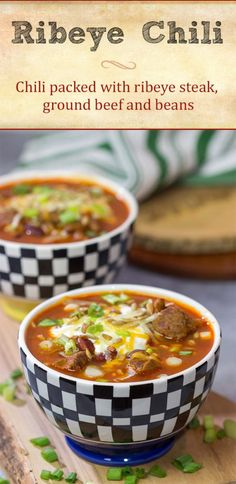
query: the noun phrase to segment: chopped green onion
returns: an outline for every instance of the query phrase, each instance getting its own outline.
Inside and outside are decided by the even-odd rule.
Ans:
[[[210,428],[206,430],[205,429],[204,438],[204,442],[207,443],[212,443],[216,440],[217,436],[217,433],[215,429],[214,428]]]
[[[36,446],[43,447],[50,445],[50,441],[49,441],[48,437],[42,436],[43,437],[34,438],[30,440],[31,443]]]
[[[66,224],[73,223],[79,220],[80,217],[78,207],[70,207],[61,213],[59,217],[60,218],[60,222],[64,225]]]
[[[24,184],[19,184],[21,185],[16,185],[12,188],[13,194],[18,195],[24,195],[30,193],[31,189],[32,188],[28,185]]]
[[[64,474],[63,470],[59,469],[54,470],[56,471],[51,472],[50,478],[53,480],[57,481],[61,481],[63,478]]]
[[[75,341],[72,339],[68,339],[70,340],[66,342],[65,345],[64,350],[65,348],[65,353],[66,355],[70,355],[74,352],[75,352],[77,348],[76,345]]]
[[[19,368],[17,368],[11,372],[10,377],[11,378],[14,380],[15,380],[23,376],[23,373],[21,369]]]
[[[112,305],[119,303],[126,302],[128,299],[129,301],[129,296],[125,294],[122,293],[118,295],[114,294],[106,294],[101,296],[105,301]]]
[[[224,429],[227,437],[234,439],[236,439],[236,421],[230,419],[226,419],[224,422]]]
[[[42,470],[40,474],[40,478],[44,480],[50,480],[51,476],[51,471],[46,470]]]
[[[90,230],[86,230],[85,233],[86,237],[91,238],[96,237],[98,234],[94,231]]]
[[[91,303],[88,309],[88,315],[93,318],[98,318],[102,316],[103,316],[104,312],[103,308],[99,305],[95,303]]]
[[[87,331],[85,332],[92,334],[97,334],[101,333],[104,329],[104,327],[101,323],[97,323],[97,324],[90,325],[87,329]]]
[[[51,447],[46,447],[41,451],[41,455],[47,462],[52,463],[56,461],[58,461],[58,456],[55,450]]]
[[[97,197],[101,196],[103,192],[101,188],[97,187],[93,187],[91,188],[90,189],[90,193],[93,195],[91,196]]]
[[[199,428],[200,426],[200,422],[198,418],[199,417],[194,417],[188,425],[188,428],[193,429]]]
[[[122,480],[122,469],[120,468],[109,468],[107,471],[107,476],[106,474],[107,480],[115,481],[119,481]]]
[[[65,479],[66,482],[69,483],[73,484],[76,483],[77,479],[77,473],[75,472],[70,472]]]
[[[2,477],[0,477],[0,484],[10,484],[10,481],[9,480]]]
[[[136,475],[130,475],[126,476],[124,480],[124,484],[136,484],[138,481],[138,479]]]
[[[12,382],[12,383],[8,385],[4,388],[2,393],[3,397],[6,401],[11,402],[15,399],[16,395],[16,386],[14,382]]]
[[[116,330],[116,334],[119,336],[125,337],[129,337],[130,336],[130,332],[126,330],[118,329],[120,330]]]
[[[153,353],[152,347],[151,349],[150,347],[146,349],[146,353],[151,354]]]
[[[55,325],[60,326],[63,322],[63,320],[59,319],[55,319],[55,320],[47,318],[45,319],[44,319],[38,323],[38,326],[42,327],[46,327],[57,326]]]
[[[107,207],[101,204],[95,204],[91,205],[91,210],[94,214],[99,216],[102,217],[102,218],[107,216],[108,212],[108,211]]]
[[[3,395],[4,390],[13,383],[12,379],[8,379],[4,381],[5,382],[0,383],[0,395]]]
[[[205,429],[206,430],[215,428],[214,427],[214,423],[213,416],[211,415],[207,415],[205,416],[204,417],[203,421],[203,425]]]
[[[192,456],[189,454],[184,454],[184,455],[177,457],[172,463],[173,466],[185,473],[193,473],[201,469],[202,467],[202,465],[194,461]]]
[[[133,467],[127,466],[123,468],[122,473],[123,477],[129,475],[133,475],[134,473],[133,469],[131,468]]]
[[[216,435],[218,440],[219,438],[220,440],[224,438],[225,436],[226,438],[226,433],[224,429],[222,428],[218,430]]]
[[[192,355],[193,351],[189,350],[181,350],[183,351],[179,351],[179,355],[183,356],[187,356]]]
[[[138,468],[138,466],[135,470],[135,475],[137,478],[138,479],[142,479],[146,477],[146,473],[144,468]]]
[[[38,209],[34,208],[30,208],[26,209],[23,213],[24,217],[32,219],[37,217],[39,213]]]
[[[202,465],[198,463],[193,461],[194,462],[191,462],[187,464],[186,465],[183,469],[183,472],[186,473],[194,473],[201,469],[202,467]]]
[[[34,186],[32,191],[34,191],[32,192],[40,195],[43,194],[50,194],[56,191],[53,188],[46,185],[40,185],[38,186]]]
[[[163,478],[167,476],[167,472],[162,468],[158,465],[153,465],[155,466],[152,466],[148,472],[149,475],[155,476],[161,478]]]

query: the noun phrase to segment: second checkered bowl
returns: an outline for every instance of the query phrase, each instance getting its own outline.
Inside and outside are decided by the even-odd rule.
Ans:
[[[110,283],[124,262],[130,239],[133,224],[137,215],[137,204],[134,198],[127,190],[115,183],[103,178],[83,175],[76,173],[58,171],[39,173],[33,171],[26,174],[16,174],[0,177],[0,187],[17,182],[24,182],[31,179],[37,180],[52,179],[73,181],[88,180],[109,189],[127,203],[129,214],[127,219],[117,228],[103,235],[84,241],[68,243],[37,245],[0,240],[0,292],[6,296],[24,298],[33,302],[49,298],[66,291],[81,287],[86,287],[95,284]]]
[[[43,303],[31,312],[22,323],[19,334],[19,344],[23,366],[26,378],[36,401],[50,421],[70,438],[91,449],[96,448],[96,452],[104,445],[106,450],[112,447],[117,452],[131,443],[130,449],[143,450],[146,445],[153,445],[158,446],[182,431],[193,418],[206,398],[213,382],[219,356],[220,340],[220,328],[214,316],[204,307],[190,298],[168,290],[138,285],[118,285],[105,285],[72,291],[64,295],[55,297]],[[25,342],[25,331],[30,321],[41,312],[67,295],[72,296],[95,293],[104,292],[121,291],[130,291],[170,299],[193,308],[211,322],[214,332],[214,343],[208,354],[195,365],[176,374],[149,381],[114,383],[107,383],[89,381],[62,374],[44,365],[31,354]]]

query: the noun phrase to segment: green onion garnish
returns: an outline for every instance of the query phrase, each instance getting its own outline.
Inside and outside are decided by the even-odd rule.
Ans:
[[[98,323],[96,324],[90,325],[87,329],[86,333],[92,334],[96,334],[95,335],[100,333],[104,330],[104,326],[100,323]]]
[[[236,421],[230,419],[226,419],[224,422],[224,429],[227,437],[234,439],[236,439]]]
[[[2,477],[0,477],[0,484],[10,484],[10,481],[9,480]]]
[[[14,381],[15,380],[22,377],[23,375],[23,373],[21,369],[19,368],[17,368],[10,373],[10,379],[11,377]]]
[[[119,481],[122,480],[122,469],[120,468],[109,468],[107,471],[107,476],[106,474],[107,480],[115,481]]]
[[[127,466],[122,469],[122,473],[123,477],[128,475],[132,475],[134,474],[134,470],[131,468],[133,467]]]
[[[179,355],[183,356],[187,356],[192,355],[193,351],[191,350],[181,350],[183,351],[179,351]]]
[[[126,476],[124,480],[124,484],[136,484],[138,481],[138,479],[136,475],[130,475]]]
[[[14,382],[12,380],[12,383],[8,385],[4,388],[2,393],[3,397],[6,401],[11,402],[15,399],[16,395],[16,386]]]
[[[167,476],[167,472],[162,468],[158,465],[153,465],[155,466],[152,466],[148,472],[149,475],[155,476],[161,478],[163,478]]]
[[[188,425],[188,428],[193,429],[199,428],[200,426],[200,422],[198,418],[199,417],[194,417]]]
[[[189,454],[185,454],[176,458],[172,463],[173,466],[185,473],[193,473],[201,469],[202,467],[202,465],[194,461],[193,457]]]
[[[211,415],[208,415],[204,416],[203,422],[203,426],[205,430],[212,429],[214,428],[214,423],[213,416]]]
[[[94,214],[99,216],[102,217],[102,218],[107,216],[108,212],[108,211],[107,207],[101,204],[95,204],[91,205],[91,210]]]
[[[30,440],[31,443],[36,446],[43,447],[50,445],[50,441],[49,441],[48,437],[42,436],[43,437],[34,438]]]
[[[54,463],[52,462],[58,461],[58,456],[55,450],[51,447],[46,447],[41,451],[41,455],[45,461],[49,462],[50,463]]]
[[[53,480],[57,481],[61,481],[62,480],[64,475],[64,471],[60,469],[56,469],[55,471],[51,472],[50,478]]]
[[[4,390],[13,383],[12,379],[8,379],[4,381],[5,382],[0,383],[0,395],[3,395]]]
[[[222,428],[218,430],[216,434],[218,440],[219,438],[220,440],[224,438],[225,436],[226,438],[226,433],[224,429]]]
[[[23,213],[24,217],[31,219],[33,219],[37,217],[39,213],[38,209],[34,208],[30,208],[26,209]]]
[[[71,472],[65,477],[65,481],[68,483],[69,483],[73,484],[76,483],[77,479],[77,473],[75,472]]]
[[[49,327],[54,326],[58,325],[57,326],[61,325],[63,321],[59,319],[55,319],[55,320],[47,318],[45,319],[44,319],[38,323],[38,326],[43,327]]]
[[[205,429],[204,436],[204,442],[207,443],[212,443],[216,440],[217,436],[217,432],[216,432],[215,428],[210,428],[206,430]]]
[[[142,479],[146,477],[146,473],[144,468],[136,468],[134,472],[135,472],[135,477],[136,475],[137,479]]]
[[[103,308],[99,305],[95,303],[91,303],[88,309],[88,316],[92,317],[93,318],[97,318],[103,316],[104,312]]]
[[[42,470],[40,474],[40,478],[44,480],[50,480],[51,476],[51,471],[46,470]]]
[[[73,223],[79,220],[80,217],[78,207],[70,207],[61,213],[59,217],[61,223],[64,225],[68,224]]]
[[[21,185],[15,185],[12,189],[14,195],[23,195],[27,194],[31,192],[31,187],[29,185],[23,184],[19,184]]]

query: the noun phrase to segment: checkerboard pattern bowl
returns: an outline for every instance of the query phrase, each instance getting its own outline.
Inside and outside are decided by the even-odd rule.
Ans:
[[[215,337],[213,347],[205,358],[190,368],[171,376],[143,382],[105,383],[88,381],[68,376],[60,373],[47,367],[34,358],[27,348],[24,337],[26,328],[31,319],[44,309],[61,298],[57,297],[40,305],[27,316],[20,327],[19,344],[25,376],[36,401],[50,421],[64,433],[79,442],[103,444],[126,444],[151,443],[169,438],[183,430],[196,414],[199,408],[206,398],[212,385],[218,361],[221,335],[219,326],[213,315],[205,308],[191,299],[174,292],[150,287],[134,285],[105,285],[98,287],[73,291],[70,296],[102,291],[109,292],[113,290],[129,290],[173,299],[196,309],[212,323]]]
[[[0,177],[0,187],[15,181],[21,182],[30,179],[50,179],[75,180],[76,176],[80,180],[91,180],[110,189],[126,203],[129,209],[129,216],[122,225],[107,234],[85,241],[63,244],[51,244],[43,245],[23,244],[0,240],[0,291],[7,296],[15,296],[35,301],[52,297],[66,291],[98,284],[111,282],[123,264],[130,244],[133,224],[137,214],[137,205],[133,196],[123,188],[108,180],[96,177],[89,177],[55,171],[44,175],[33,172],[29,174]]]

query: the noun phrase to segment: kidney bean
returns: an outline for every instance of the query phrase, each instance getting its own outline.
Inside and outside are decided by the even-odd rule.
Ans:
[[[89,350],[90,353],[93,354],[95,353],[95,347],[93,343],[90,339],[85,336],[84,336],[76,338],[78,339],[76,343],[78,347],[81,351]]]

